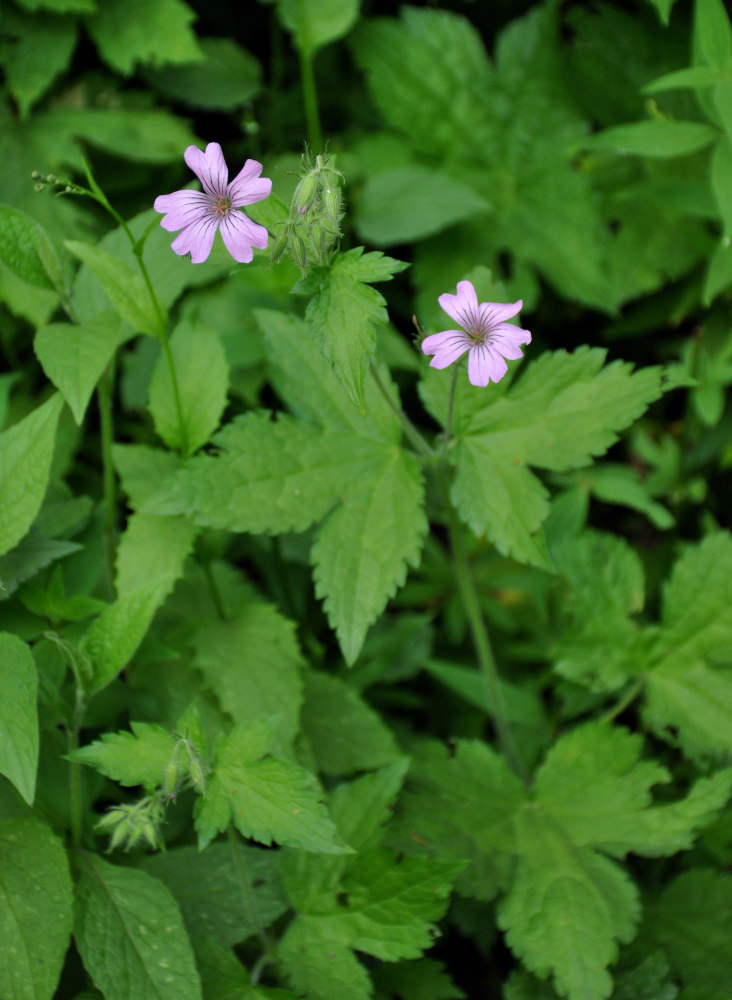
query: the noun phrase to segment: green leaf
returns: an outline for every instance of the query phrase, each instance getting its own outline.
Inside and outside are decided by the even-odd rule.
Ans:
[[[145,635],[155,612],[169,589],[169,578],[163,577],[152,581],[121,598],[107,608],[94,622],[81,640],[80,649],[94,664],[94,674],[91,691],[99,691],[113,680],[131,659]]]
[[[612,126],[586,139],[583,143],[585,148],[615,152],[619,154],[666,158],[688,155],[706,147],[719,138],[719,130],[710,125],[700,122],[661,120],[653,120],[621,125]]]
[[[278,945],[278,957],[294,989],[314,1000],[370,1000],[373,994],[371,982],[367,972],[342,938],[348,938],[345,933],[336,937],[332,926],[316,916],[297,916],[290,925]]]
[[[518,814],[516,825],[517,845],[520,854],[512,887],[498,907],[498,923],[506,933],[507,942],[529,970],[543,979],[552,971],[557,991],[571,1000],[604,1000],[612,991],[612,980],[605,968],[618,957],[617,941],[627,943],[634,935],[640,912],[637,889],[614,863],[586,848],[576,847],[566,831],[541,810],[525,809]]]
[[[262,726],[240,726],[235,728],[218,750],[213,774],[210,779],[206,799],[197,799],[195,823],[201,849],[205,847],[216,834],[224,830],[232,820],[242,834],[268,846],[273,842],[297,847],[317,853],[340,854],[348,851],[339,840],[336,829],[314,787],[314,779],[305,770],[286,761],[264,756],[271,738],[264,733]]]
[[[69,944],[72,922],[73,905],[72,886],[66,855],[61,843],[48,827],[31,818],[14,818],[0,821],[0,933],[3,944],[0,950],[0,992],[5,1000],[50,1000],[54,996]]]
[[[287,904],[275,872],[275,854],[244,843],[237,837],[234,842],[212,843],[202,852],[193,846],[181,847],[146,857],[142,863],[143,869],[164,883],[176,899],[192,940],[211,939],[227,947],[243,942],[286,912]],[[251,897],[242,893],[241,868],[249,881]]]
[[[261,68],[257,59],[248,51],[229,38],[199,38],[198,43],[205,61],[179,66],[166,66],[162,68],[146,68],[142,74],[149,84],[166,95],[191,107],[218,110],[233,110],[250,101],[259,93],[261,85]]]
[[[180,0],[158,0],[153,4],[140,0],[104,0],[96,14],[87,20],[87,27],[103,59],[114,69],[125,75],[131,75],[136,63],[185,63],[200,60],[201,55],[191,23],[196,18],[192,9]]]
[[[693,89],[709,87],[719,82],[722,78],[722,74],[719,69],[711,66],[699,65],[682,69],[668,73],[644,85],[643,94],[652,94],[675,89]]]
[[[113,311],[101,313],[84,324],[53,323],[38,330],[34,342],[34,350],[47,376],[61,392],[72,412],[77,424],[81,424],[93,390],[116,349],[127,339],[128,334],[121,328],[120,319]]]
[[[39,743],[37,701],[38,678],[33,657],[27,644],[13,634],[2,632],[0,636],[0,772],[12,782],[29,805],[33,804],[35,791]]]
[[[132,508],[138,510],[146,500],[157,492],[161,483],[181,467],[181,460],[179,456],[171,452],[153,448],[145,445],[134,445],[114,444],[113,449],[113,462],[122,482],[122,488],[127,494]]]
[[[729,136],[724,136],[716,145],[712,156],[711,173],[711,179],[712,189],[722,221],[724,237],[729,237],[732,233],[732,182],[729,175],[732,170],[732,142]]]
[[[40,570],[54,561],[81,550],[83,546],[78,543],[46,537],[31,531],[6,555],[0,557],[0,578],[4,587],[4,597],[8,597],[15,592],[20,584],[34,576]]]
[[[271,604],[249,603],[228,621],[207,622],[196,631],[193,641],[195,652],[194,665],[202,672],[206,686],[215,693],[222,707],[239,724],[253,724],[264,717],[277,717],[277,734],[288,748],[300,728],[300,710],[303,698],[301,674],[302,659],[296,638],[294,624],[279,613]]]
[[[77,24],[75,20],[46,14],[36,17],[25,15],[11,7],[3,12],[3,32],[13,40],[0,46],[0,58],[3,64],[8,86],[20,109],[21,116],[25,116],[58,75],[68,68],[77,40]]]
[[[417,565],[428,526],[423,507],[423,486],[421,470],[412,455],[394,449],[374,472],[369,488],[353,493],[330,516],[319,532],[311,553],[317,595],[321,597],[331,626],[335,629],[346,661],[351,665],[358,655],[368,629],[406,578],[408,564]]]
[[[21,540],[30,527],[40,509],[48,483],[55,442],[56,427],[63,404],[61,396],[55,392],[47,401],[9,429],[0,434],[0,554],[6,552]]]
[[[221,341],[215,331],[185,321],[176,327],[169,341],[177,380],[183,427],[179,424],[176,398],[166,352],[160,352],[150,385],[149,408],[158,434],[169,447],[190,454],[205,444],[216,429],[226,404],[229,379],[229,368]],[[205,370],[206,378],[200,377]]]
[[[96,0],[19,0],[19,5],[25,9],[31,11],[35,11],[40,9],[53,11],[56,13],[90,13],[96,10]]]
[[[172,590],[175,583],[182,575],[184,562],[191,553],[198,530],[195,525],[181,518],[163,517],[135,512],[128,520],[126,528],[118,543],[116,558],[116,587],[119,598],[125,598],[143,587],[152,578],[168,578],[167,590],[161,587],[161,600]]]
[[[363,775],[355,780],[339,784],[332,794],[330,809],[332,817],[345,841],[357,850],[362,851],[378,846],[383,838],[385,830],[393,815],[393,808],[402,786],[408,767],[409,762],[407,758],[402,759],[378,771]]]
[[[359,8],[359,0],[277,0],[278,13],[283,26],[293,34],[295,43],[299,51],[309,56],[322,47],[343,37],[353,26],[358,18]]]
[[[116,867],[91,854],[84,854],[81,878],[78,885],[75,939],[85,967],[107,1000],[202,1000],[200,984],[190,943],[174,898],[162,883],[144,872],[128,867]]]
[[[102,285],[112,306],[136,331],[156,337],[160,335],[161,323],[153,308],[148,291],[141,276],[122,261],[87,243],[66,240],[65,244],[69,250],[91,269]]]
[[[656,734],[674,746],[679,745],[687,757],[704,762],[710,759],[727,759],[732,751],[732,681],[728,671],[715,671],[701,662],[690,662],[670,656],[648,674],[645,688],[646,702],[643,713],[645,721]]]
[[[376,325],[386,323],[388,319],[383,296],[367,284],[360,274],[369,272],[368,255],[361,261],[362,248],[356,248],[336,258],[331,268],[324,275],[318,291],[309,303],[306,312],[306,320],[313,332],[322,353],[353,404],[362,414],[366,415],[365,384],[369,362],[376,350]]]
[[[143,785],[149,790],[163,784],[166,768],[173,757],[176,740],[172,734],[158,725],[131,721],[132,732],[103,733],[101,739],[71,752],[67,757],[70,761],[87,765],[125,786]]]
[[[197,137],[186,122],[171,112],[156,109],[117,107],[92,108],[56,107],[47,113],[48,126],[62,133],[77,136],[92,146],[124,160],[144,163],[163,164],[179,161],[183,149],[197,141]],[[190,269],[189,262],[178,258],[177,270]],[[161,231],[158,237],[161,243],[167,237],[169,246],[170,236]],[[159,295],[161,290],[153,275],[153,285]],[[101,241],[106,247],[106,238]],[[170,267],[177,267],[174,261]]]
[[[680,996],[686,1000],[726,1000],[729,993],[729,939],[728,928],[732,919],[732,876],[728,873],[698,868],[680,875],[671,882],[657,898],[648,904],[647,928],[653,940],[662,946],[671,966],[684,986]]]
[[[27,283],[40,288],[55,290],[64,287],[57,253],[44,229],[33,219],[21,211],[8,205],[0,205],[0,260],[18,277]]]
[[[732,28],[724,3],[719,0],[705,0],[705,2],[697,4],[695,9],[694,32],[694,42],[708,63],[722,71],[729,70],[732,59]]]
[[[303,731],[308,740],[320,772],[331,775],[347,775],[359,771],[382,767],[393,762],[401,755],[392,734],[377,714],[345,680],[319,672],[310,671],[305,674],[304,695],[301,718]]]
[[[484,214],[490,207],[489,203],[468,186],[438,171],[415,165],[395,168],[368,176],[359,199],[356,223],[359,234],[366,242],[381,245],[411,242],[440,232],[457,222]]]
[[[405,1000],[463,1000],[467,995],[453,983],[441,962],[431,959],[424,959],[385,964],[381,965],[374,974],[374,980],[377,990],[384,990],[389,996],[396,995]]]

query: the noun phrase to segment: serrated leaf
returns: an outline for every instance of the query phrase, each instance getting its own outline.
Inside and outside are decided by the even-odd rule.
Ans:
[[[32,218],[20,210],[9,205],[0,205],[0,259],[14,274],[25,282],[37,287],[54,290],[63,287],[60,265],[56,251],[44,229]]]
[[[149,293],[141,276],[121,260],[90,244],[78,241],[68,240],[64,242],[69,250],[85,264],[95,274],[102,286],[112,306],[136,331],[158,337],[161,332],[161,323],[151,303]]]
[[[83,854],[82,876],[77,887],[77,912],[74,932],[77,946],[87,971],[108,1000],[202,1000],[201,988],[190,943],[174,898],[162,883],[144,872],[127,867],[116,867],[91,854]]]
[[[658,736],[674,745],[679,745],[686,756],[694,760],[725,759],[732,753],[732,679],[727,672],[715,671],[702,662],[690,662],[671,657],[648,673],[645,690],[646,700],[643,713],[645,721]]]
[[[365,383],[369,362],[376,350],[376,325],[386,323],[388,319],[383,296],[360,278],[360,255],[363,251],[359,247],[337,258],[330,269],[325,273],[318,291],[309,302],[305,318],[326,361],[353,404],[362,414],[366,415]]]
[[[242,834],[266,845],[276,842],[316,853],[339,854],[349,851],[339,840],[336,829],[315,790],[312,776],[296,765],[271,757],[262,758],[268,747],[262,741],[257,727],[239,726],[235,728],[218,751],[214,771],[209,782],[206,799],[196,800],[196,825],[200,847],[204,846],[232,821]]]
[[[133,513],[128,520],[126,528],[118,543],[116,558],[116,589],[120,598],[124,598],[144,586],[153,577],[166,577],[168,581],[167,591],[161,587],[161,599],[169,593],[182,574],[184,561],[191,553],[198,530],[195,525],[181,518],[165,517],[141,513]]]
[[[94,667],[94,674],[91,686],[91,691],[99,691],[113,680],[133,656],[144,636],[157,609],[169,588],[169,580],[165,577],[152,581],[121,598],[111,605],[95,620],[81,640],[80,649],[91,661]]]
[[[542,810],[525,808],[518,815],[516,823],[517,845],[520,854],[512,886],[498,908],[498,923],[506,933],[507,942],[528,968],[542,978],[552,972],[558,992],[572,1000],[605,1000],[612,991],[612,980],[605,968],[618,957],[617,941],[627,943],[634,935],[640,912],[638,894],[634,885],[614,863],[587,848],[575,847],[566,831]]]
[[[378,846],[384,834],[387,823],[391,820],[393,807],[407,773],[409,761],[404,758],[380,770],[360,777],[350,782],[342,782],[333,792],[330,805],[331,815],[346,843],[360,851]]]
[[[359,0],[277,0],[277,6],[280,19],[285,27],[293,34],[296,46],[305,55],[310,56],[320,48],[344,36],[353,26],[358,18],[359,8]]]
[[[0,992],[5,1000],[50,1000],[55,993],[69,944],[72,922],[73,905],[72,886],[66,855],[61,843],[48,827],[32,818],[14,818],[0,821],[0,934],[3,944],[0,950]]]
[[[47,401],[19,422],[0,434],[0,554],[7,552],[27,533],[41,506],[48,482],[55,441],[56,426],[63,404],[61,396],[55,392]]]
[[[297,916],[290,925],[278,945],[278,956],[293,987],[301,994],[305,994],[313,1000],[370,1000],[373,991],[370,979],[366,970],[343,940],[334,936],[333,928],[316,916]]]
[[[359,771],[382,767],[395,761],[400,755],[395,739],[380,717],[346,681],[320,672],[308,671],[304,679],[304,700],[301,716],[302,729],[308,740],[320,772],[331,775],[346,775]]]
[[[87,27],[103,59],[114,69],[125,75],[130,75],[137,62],[158,64],[194,62],[202,58],[191,23],[196,16],[189,6],[181,0],[157,0],[153,5],[141,0],[104,0],[96,14],[87,21]]]
[[[417,565],[428,525],[423,510],[423,488],[421,470],[412,456],[395,449],[375,471],[369,488],[349,496],[341,506],[333,512],[319,532],[311,553],[317,595],[322,598],[329,621],[336,631],[345,660],[351,665],[358,655],[368,629],[406,578],[407,564]]]
[[[12,38],[12,43],[2,46],[2,59],[8,86],[18,105],[22,116],[26,115],[32,106],[44,93],[57,75],[68,68],[77,39],[78,29],[75,19],[56,17],[47,14],[40,17],[30,17],[10,7],[4,11],[3,22],[4,33]]]
[[[28,645],[12,633],[2,632],[0,636],[0,772],[12,782],[29,805],[33,804],[35,792],[39,742],[37,702],[38,677],[34,660]]]
[[[302,657],[296,640],[294,623],[285,618],[271,604],[249,603],[230,621],[207,622],[198,629],[193,639],[195,651],[194,665],[202,672],[206,686],[215,693],[222,708],[239,724],[252,724],[265,717],[277,717],[277,733],[287,747],[291,743],[300,727],[300,710],[303,697],[301,675]]]
[[[176,399],[167,357],[164,352],[160,353],[150,382],[149,408],[158,434],[170,448],[182,451],[184,455],[192,454],[207,442],[217,427],[226,404],[229,379],[229,369],[224,349],[216,332],[184,321],[177,326],[170,338],[170,345],[177,382],[183,427],[179,423]]]
[[[54,323],[41,328],[35,335],[34,350],[47,376],[61,392],[72,412],[77,424],[81,424],[93,390],[116,349],[127,339],[128,334],[121,328],[120,318],[112,311],[101,313],[84,324]]]
[[[153,448],[145,445],[134,445],[114,444],[113,449],[113,462],[122,482],[122,488],[127,494],[132,508],[138,510],[146,500],[157,492],[161,484],[174,472],[181,467],[181,457],[171,452]]]
[[[270,924],[286,911],[287,903],[276,875],[275,854],[244,843],[237,837],[234,842],[211,843],[203,852],[192,846],[181,847],[146,857],[142,863],[143,869],[164,883],[176,898],[189,933],[193,940],[211,939],[228,947],[242,942]],[[249,886],[249,894],[242,888],[242,869]]]
[[[143,785],[147,790],[163,784],[166,768],[173,756],[176,740],[172,734],[158,725],[131,721],[132,732],[103,733],[101,739],[70,753],[67,758],[73,762],[87,765],[125,786]]]

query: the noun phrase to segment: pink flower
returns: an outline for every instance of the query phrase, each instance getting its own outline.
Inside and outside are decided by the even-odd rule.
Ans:
[[[492,303],[478,303],[476,292],[471,282],[465,280],[457,283],[457,295],[446,293],[438,298],[441,308],[464,329],[436,333],[424,339],[421,346],[425,355],[434,355],[429,365],[439,369],[447,367],[468,351],[468,373],[470,382],[476,386],[485,387],[492,381],[497,383],[506,374],[507,366],[504,359],[519,360],[523,355],[518,345],[531,343],[531,333],[506,322],[522,309],[522,299],[510,304]]]
[[[220,145],[214,141],[206,146],[205,152],[192,145],[185,150],[185,161],[201,182],[204,191],[182,190],[155,198],[154,209],[164,215],[160,226],[171,232],[182,230],[171,244],[172,249],[181,256],[190,254],[192,263],[204,262],[210,254],[216,230],[219,226],[225,246],[236,261],[243,263],[251,262],[253,258],[253,246],[264,250],[268,241],[268,229],[255,223],[239,210],[243,206],[260,201],[268,197],[271,191],[272,180],[260,177],[262,164],[248,158],[240,172],[229,184],[228,170]]]

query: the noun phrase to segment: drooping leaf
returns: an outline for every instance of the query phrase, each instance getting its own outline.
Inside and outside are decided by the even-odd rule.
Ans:
[[[37,699],[38,680],[35,662],[28,646],[18,636],[3,631],[0,635],[0,772],[12,782],[29,805],[33,804],[35,792],[39,742]]]
[[[66,855],[60,842],[47,826],[32,818],[11,818],[0,821],[0,932],[3,944],[0,950],[0,992],[5,1000],[52,1000],[63,966],[71,932],[73,907],[72,885]]]
[[[74,933],[77,945],[86,969],[107,1000],[129,1000],[133,996],[138,1000],[202,1000],[201,988],[190,943],[175,900],[163,883],[142,871],[127,867],[117,867],[92,854],[84,854],[81,878],[77,888],[77,909]]]
[[[8,551],[25,535],[40,509],[47,486],[54,447],[56,427],[63,404],[61,396],[55,392],[47,401],[19,422],[0,434],[0,554]]]

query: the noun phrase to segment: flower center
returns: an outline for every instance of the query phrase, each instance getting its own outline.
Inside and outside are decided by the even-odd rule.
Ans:
[[[218,218],[222,218],[228,215],[231,210],[231,199],[224,196],[218,196],[212,199],[212,208],[214,215]]]

